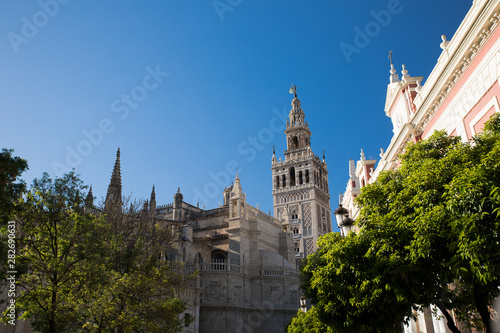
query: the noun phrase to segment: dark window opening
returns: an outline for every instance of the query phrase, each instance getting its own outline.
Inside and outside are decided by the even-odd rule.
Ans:
[[[215,270],[226,270],[226,266],[227,256],[224,252],[219,252],[219,251],[212,254],[212,269]]]
[[[296,168],[292,167],[289,169],[290,177],[290,186],[295,186],[295,169]]]

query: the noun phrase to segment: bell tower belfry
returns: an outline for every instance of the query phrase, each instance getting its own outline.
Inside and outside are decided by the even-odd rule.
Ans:
[[[308,124],[305,120],[305,114],[301,107],[301,103],[297,96],[296,86],[292,86],[290,90],[294,97],[284,133],[287,141],[287,148],[284,152],[284,160],[277,159],[274,149],[272,159],[273,197],[274,216],[281,220],[284,216],[288,217],[289,223],[288,227],[293,234],[296,253],[296,258],[300,260],[316,250],[318,237],[331,231],[331,215],[327,165],[324,154],[322,159],[313,153],[310,140],[311,134]]]

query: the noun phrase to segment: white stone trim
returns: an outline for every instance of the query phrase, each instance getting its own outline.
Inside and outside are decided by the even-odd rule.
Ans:
[[[420,93],[421,97],[417,102],[417,113],[414,117],[412,122],[420,128],[425,128],[438,110],[450,92],[463,75],[497,26],[499,22],[498,15],[496,11],[500,10],[500,4],[496,1],[484,1],[482,4],[476,3],[472,6],[468,13],[447,47],[446,51],[450,56],[449,61],[438,61],[424,85]]]
[[[477,134],[474,129],[474,127],[483,117],[491,108],[493,105],[495,108],[496,112],[500,112],[500,109],[498,101],[495,95],[493,97],[469,123],[469,124],[472,136],[473,135]]]
[[[458,129],[459,125],[463,120],[466,115],[482,97],[496,82],[500,77],[500,40],[499,38],[485,56],[481,64],[477,66],[446,108],[443,112],[440,118],[436,121],[428,132],[430,134],[436,130],[443,129],[450,133],[455,129]],[[436,115],[434,113],[428,121]]]

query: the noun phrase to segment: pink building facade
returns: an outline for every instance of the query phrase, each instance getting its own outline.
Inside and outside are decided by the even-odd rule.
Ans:
[[[381,148],[379,160],[367,160],[362,149],[359,161],[349,160],[349,178],[345,192],[341,195],[340,202],[349,212],[351,217],[356,219],[359,213],[354,200],[363,187],[376,180],[381,171],[397,168],[399,164],[398,160],[408,142],[414,142],[428,137],[436,130],[445,130],[451,135],[459,136],[466,142],[482,130],[485,122],[494,112],[500,112],[500,0],[474,0],[469,11],[450,41],[442,35],[441,53],[434,68],[422,84],[424,76],[411,76],[403,64],[400,76],[392,64],[384,109],[386,116],[391,119],[393,127],[393,137],[385,149]],[[405,327],[405,332],[445,333],[449,332],[444,321],[430,315],[430,310]]]

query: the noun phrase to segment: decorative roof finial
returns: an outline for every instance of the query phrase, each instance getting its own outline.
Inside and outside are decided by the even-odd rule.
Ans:
[[[442,43],[440,45],[441,49],[445,50],[447,47],[449,43],[449,41],[447,41],[447,39],[446,35],[442,35],[441,38],[442,39]]]
[[[325,161],[325,150],[322,150],[323,160],[324,163]]]
[[[365,161],[366,159],[365,154],[362,148],[361,150],[360,157],[361,161]]]
[[[392,55],[393,51],[391,50],[390,49],[388,58],[390,59],[390,64],[391,68],[390,73],[391,74],[390,79],[390,83],[395,83],[400,81],[399,78],[399,77],[395,69],[394,68],[393,60],[392,59]]]
[[[415,87],[415,91],[418,93],[420,93],[423,87],[419,84],[421,83],[420,80],[418,80],[416,81],[417,87]]]
[[[273,146],[273,155],[275,155],[275,150],[276,146],[273,144],[272,148]]]
[[[297,98],[297,88],[293,83],[290,89],[289,88],[289,93],[292,94],[294,94],[294,97]]]
[[[408,70],[407,70],[405,65],[403,63],[402,68],[402,74],[403,78],[407,78],[409,77]]]

